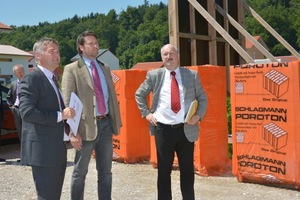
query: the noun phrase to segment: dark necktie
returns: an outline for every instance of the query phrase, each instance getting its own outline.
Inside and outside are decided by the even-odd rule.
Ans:
[[[92,70],[92,75],[94,83],[94,88],[96,95],[96,99],[98,108],[98,112],[103,115],[104,113],[105,115],[106,110],[104,98],[104,96],[101,84],[100,78],[98,72],[98,71],[94,62],[94,61],[91,62]]]
[[[175,77],[176,73],[177,72],[173,71],[171,73],[172,80],[171,81],[171,110],[175,113],[177,114],[181,108],[180,99],[178,83]]]
[[[62,97],[60,91],[56,76],[54,74],[52,78],[52,79],[55,84],[57,91],[60,103],[61,110],[62,112],[65,108],[65,105]],[[70,132],[70,127],[68,123],[67,124],[66,120],[63,120],[65,131],[68,136]]]

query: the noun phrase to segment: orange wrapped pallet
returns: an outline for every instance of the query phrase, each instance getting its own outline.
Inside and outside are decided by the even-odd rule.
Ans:
[[[284,63],[256,64],[231,66],[230,72],[231,76],[231,94],[232,116],[233,150],[233,174],[237,177],[240,182],[250,182],[268,185],[290,187],[299,189],[300,185],[299,168],[299,156],[300,150],[297,146],[300,141],[299,133],[297,131],[300,120],[298,113],[300,106],[300,94],[299,90],[300,76],[300,61],[294,61],[296,62]]]
[[[219,175],[231,170],[231,162],[228,156],[228,138],[226,104],[226,71],[225,67],[213,66],[206,65],[208,66],[193,66],[188,68],[197,71],[208,98],[208,107],[206,115],[204,119],[200,124],[200,137],[195,143],[194,158],[195,173],[205,176]],[[157,158],[155,150],[155,143],[153,137],[151,140],[151,156],[150,161],[155,168],[157,164]],[[175,154],[174,158],[173,167],[178,167],[178,162]]]
[[[134,94],[140,84],[144,81],[147,71],[143,70],[113,70],[112,73],[115,88],[120,108],[122,123],[122,127],[119,135],[113,137],[114,160],[121,162],[130,163],[134,163],[139,162],[145,160],[149,160],[150,156],[150,142],[149,129],[147,121],[141,118],[140,113],[136,104]]]
[[[221,66],[204,65],[206,66],[194,66],[190,68],[198,72],[202,83],[207,95],[208,101],[208,106],[206,115],[204,119],[200,124],[200,137],[195,143],[194,162],[196,173],[205,176],[214,176],[223,174],[229,172],[231,169],[231,161],[228,157],[228,133],[226,101],[226,68]]]

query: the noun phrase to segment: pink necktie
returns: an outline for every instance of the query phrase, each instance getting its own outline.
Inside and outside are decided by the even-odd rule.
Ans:
[[[106,110],[104,98],[104,96],[101,84],[100,78],[98,72],[98,71],[94,62],[94,61],[91,62],[92,70],[92,74],[94,82],[94,88],[96,95],[96,99],[98,108],[98,112],[103,115],[104,113],[105,115]]]
[[[180,100],[179,89],[177,81],[175,77],[176,73],[177,72],[173,71],[171,73],[172,78],[171,83],[171,109],[174,113],[178,113],[181,108]]]

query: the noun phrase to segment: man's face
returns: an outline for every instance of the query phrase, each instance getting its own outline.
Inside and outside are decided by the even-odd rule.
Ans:
[[[164,64],[165,67],[170,70],[175,70],[179,65],[179,57],[178,53],[175,48],[171,45],[167,45],[161,50],[161,54],[162,60]]]
[[[14,73],[18,80],[21,80],[24,76],[24,68],[23,67],[19,67],[19,66],[15,68]]]
[[[84,45],[80,45],[80,48],[82,52],[82,55],[87,58],[91,60],[95,59],[97,57],[99,50],[99,45],[97,39],[93,36],[86,36]]]
[[[49,43],[45,48],[45,50],[44,55],[40,55],[40,65],[46,68],[51,71],[53,71],[59,66],[60,60],[60,53],[59,48],[56,44],[52,43]]]

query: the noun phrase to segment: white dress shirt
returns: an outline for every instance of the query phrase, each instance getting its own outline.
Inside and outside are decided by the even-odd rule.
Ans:
[[[153,114],[157,121],[164,124],[172,125],[182,123],[184,123],[184,117],[185,111],[184,106],[184,102],[183,87],[179,67],[175,70],[176,74],[175,76],[178,83],[180,96],[181,107],[180,111],[176,114],[171,109],[171,81],[172,77],[171,76],[171,71],[166,68],[164,69],[166,70],[163,84],[161,90],[156,111]]]

